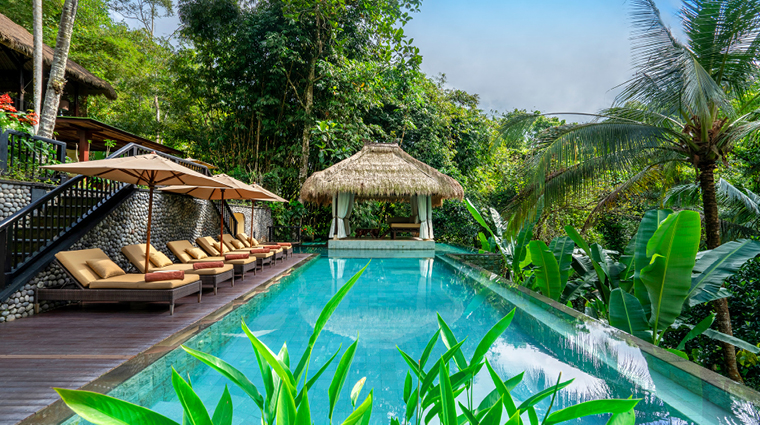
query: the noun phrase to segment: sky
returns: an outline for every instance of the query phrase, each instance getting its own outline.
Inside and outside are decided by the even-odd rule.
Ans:
[[[506,112],[514,109],[539,110],[543,112],[580,112],[593,113],[611,105],[620,85],[631,77],[629,9],[631,3],[621,0],[425,0],[419,12],[404,30],[413,39],[423,58],[422,70],[430,76],[445,75],[447,87],[460,89],[480,96],[482,110]],[[677,15],[681,0],[655,0],[667,24],[679,35],[681,24]],[[175,16],[159,21],[156,35],[170,35],[180,23]],[[570,121],[585,121],[581,116],[565,116]]]

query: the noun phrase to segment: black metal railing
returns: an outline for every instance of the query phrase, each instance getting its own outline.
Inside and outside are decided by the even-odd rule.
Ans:
[[[268,241],[275,242],[301,242],[301,226],[268,226]]]
[[[224,225],[225,232],[234,236],[236,235],[235,231],[238,225],[237,220],[234,216],[234,213],[230,207],[226,200],[223,203],[225,218]],[[217,213],[221,216],[220,201],[211,201]]]
[[[79,175],[63,183],[41,198],[20,210],[0,223],[0,258],[3,262],[0,278],[0,298],[22,282],[13,281],[19,275],[21,270],[27,268],[61,238],[65,237],[72,228],[87,219],[95,210],[124,189],[132,189],[132,185],[96,177],[88,177]],[[139,145],[129,143],[109,156],[114,158],[139,155],[152,152],[151,150]],[[183,165],[192,164],[192,168],[206,175],[210,174],[207,168],[166,154],[157,153]]]
[[[40,168],[41,166],[66,162],[66,143],[13,130],[4,130],[0,136],[0,176],[17,180],[47,182],[60,182],[60,176],[57,172]]]

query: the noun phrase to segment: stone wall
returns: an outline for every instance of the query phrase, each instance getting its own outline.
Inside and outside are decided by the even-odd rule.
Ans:
[[[505,264],[501,255],[492,253],[451,253],[450,255],[459,260],[467,262],[480,267],[498,275],[502,275],[505,268]]]
[[[271,211],[268,207],[264,207],[256,206],[254,209],[254,237],[259,239],[263,236],[268,235],[269,227],[273,225],[273,221]],[[236,213],[242,213],[245,217],[245,224],[244,228],[246,234],[250,234],[251,206],[237,205],[230,205],[231,209]]]
[[[170,241],[187,239],[194,243],[196,238],[202,236],[213,236],[218,239],[219,225],[219,214],[210,202],[186,196],[157,192],[154,195],[151,244],[174,261],[179,262],[165,244]],[[123,246],[145,242],[147,227],[148,195],[147,191],[138,191],[118,207],[70,248],[70,250],[100,248],[116,263],[128,273],[137,271],[120,251]],[[68,277],[60,267],[53,263],[42,271],[20,290],[14,293],[7,300],[0,300],[0,323],[33,315],[33,297],[35,288],[50,287],[57,287],[67,283]],[[257,220],[255,228],[271,225],[271,211],[267,208],[257,208],[254,215]],[[42,311],[56,307],[60,302],[47,302],[40,305]],[[250,217],[250,206],[246,209]]]
[[[26,206],[30,203],[34,195],[35,199],[42,196],[50,190],[53,186],[37,183],[31,183],[0,180],[0,222]]]

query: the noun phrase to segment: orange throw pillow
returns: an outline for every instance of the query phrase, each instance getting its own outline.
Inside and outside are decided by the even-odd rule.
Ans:
[[[253,254],[260,253],[269,253],[271,249],[267,248],[257,248],[255,249],[251,249],[249,252]]]
[[[148,282],[160,281],[173,280],[180,280],[184,279],[184,271],[178,270],[172,270],[170,271],[153,272],[145,274],[145,281]]]
[[[193,269],[196,270],[203,269],[216,268],[220,268],[224,267],[224,263],[221,261],[217,261],[213,262],[206,262],[194,263],[193,265]]]
[[[241,254],[226,254],[224,258],[226,259],[224,260],[230,260],[247,259],[251,256],[247,253],[243,253]]]

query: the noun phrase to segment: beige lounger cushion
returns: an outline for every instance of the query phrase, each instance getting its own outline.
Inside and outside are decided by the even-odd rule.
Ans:
[[[194,259],[203,259],[208,257],[208,256],[202,249],[198,248],[194,248],[190,249],[186,249],[185,252],[186,252]]]
[[[93,269],[100,278],[105,279],[116,276],[119,276],[127,274],[118,265],[109,259],[100,259],[98,260],[87,260],[86,264]]]
[[[101,279],[90,283],[89,287],[93,289],[171,289],[183,286],[199,280],[198,274],[186,274],[184,279],[180,280],[157,281],[153,282],[145,282],[144,278],[144,274],[126,274],[122,276],[112,277],[108,279]]]
[[[142,243],[143,244],[136,244],[124,246],[121,250],[122,252],[133,265],[137,268],[140,273],[146,273],[145,268],[145,264],[146,244]],[[147,272],[151,272],[159,269],[162,267],[157,267],[151,263]],[[151,244],[150,249],[151,253],[159,251]]]
[[[237,240],[231,240],[230,242],[233,246],[233,247],[237,249],[241,249],[245,248],[245,246],[241,241]]]
[[[192,264],[186,263],[179,264],[169,263],[171,264],[164,267],[151,267],[151,272],[173,270],[183,270],[186,274],[203,275],[216,275],[233,269],[231,265],[226,265],[220,268],[203,269],[195,270]],[[136,258],[145,258],[144,253],[145,244],[137,244],[135,245],[129,245],[121,249],[125,256],[142,272],[144,262],[136,262]],[[151,250],[155,249],[151,245]],[[208,259],[204,259],[204,261],[208,261]]]
[[[214,248],[213,245],[214,241],[213,238],[207,237],[200,237],[195,240],[199,247],[200,247],[210,255],[208,256],[219,256],[219,251]]]
[[[55,254],[56,258],[61,264],[82,286],[87,287],[93,282],[102,279],[91,267],[86,264],[88,260],[94,261],[101,260],[111,260],[101,249],[96,248],[90,249],[70,251],[62,251]]]
[[[245,247],[251,247],[250,239],[247,234],[243,233],[238,233],[236,236],[239,241],[241,241]]]
[[[403,229],[419,229],[420,225],[419,223],[392,223],[391,222],[390,227],[394,229],[396,228]]]
[[[168,242],[167,246],[172,252],[179,261],[183,263],[188,263],[195,259],[188,253],[188,250],[199,249],[192,245],[189,241],[185,240],[176,241]],[[201,259],[205,261],[205,258]]]
[[[165,267],[170,265],[174,263],[166,256],[166,255],[159,251],[153,249],[151,245],[150,261],[154,266],[159,267]],[[144,259],[144,254],[143,257]]]
[[[212,245],[214,249],[218,252],[226,253],[231,251],[231,249],[225,244],[221,244],[218,242],[214,242]]]

